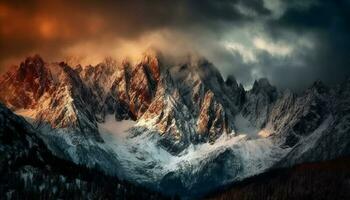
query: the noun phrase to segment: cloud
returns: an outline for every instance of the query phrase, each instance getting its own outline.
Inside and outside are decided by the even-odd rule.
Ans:
[[[128,1],[115,1],[109,0],[105,1],[85,0],[76,1],[60,0],[44,1],[46,0],[29,0],[24,2],[15,0],[5,0],[0,3],[0,8],[1,12],[0,19],[0,41],[1,45],[0,54],[0,63],[12,58],[23,57],[33,52],[37,52],[49,58],[56,56],[58,52],[84,42],[89,43],[105,43],[109,41],[118,39],[131,40],[136,40],[151,32],[163,31],[164,29],[178,31],[182,30],[198,32],[197,30],[209,31],[214,32],[221,31],[224,23],[237,24],[252,20],[252,18],[243,14],[237,9],[235,5],[239,4],[243,7],[251,10],[255,10],[260,15],[266,15],[268,12],[259,1],[251,0],[249,1],[231,0],[216,1],[204,0],[199,3],[196,1],[189,1],[181,0],[177,1],[163,0],[154,0],[150,2],[132,0]]]
[[[348,47],[350,44],[350,28],[347,24],[350,18],[349,10],[350,6],[350,2],[346,0],[335,1],[327,0],[316,0],[312,1],[307,1],[303,4],[294,4],[288,5],[283,14],[277,19],[269,21],[267,25],[268,34],[276,40],[282,40],[294,42],[296,38],[305,38],[298,42],[307,48],[299,48],[295,49],[294,61],[290,64],[303,63],[303,67],[295,69],[292,66],[287,68],[288,73],[296,79],[294,85],[304,85],[309,82],[318,79],[322,80],[330,84],[334,84],[342,80],[350,74],[350,54]],[[274,75],[275,79],[278,80],[278,76]]]
[[[38,0],[21,1],[15,0],[0,1],[0,71],[33,53],[38,53],[48,60],[60,60],[75,56],[80,62],[95,64],[107,56],[119,58],[128,57],[132,59],[150,47],[158,49],[166,54],[172,59],[180,59],[189,54],[196,54],[206,57],[218,67],[225,77],[232,74],[248,88],[255,78],[266,77],[273,83],[282,88],[301,89],[317,79],[321,79],[329,83],[334,83],[350,73],[348,48],[350,44],[349,33],[349,1],[343,0],[336,1],[326,0],[289,1],[277,0],[226,0],[218,1],[204,0],[200,1],[190,0],[171,1],[167,0],[138,1],[134,0],[124,1],[111,1],[82,0],[76,1],[54,0],[50,1]]]
[[[273,56],[286,56],[291,54],[293,49],[289,46],[288,45],[278,44],[270,42],[267,41],[262,38],[254,38],[253,41],[254,46],[258,49],[266,51]]]

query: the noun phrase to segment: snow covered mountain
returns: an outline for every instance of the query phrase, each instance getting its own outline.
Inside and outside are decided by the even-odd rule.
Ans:
[[[94,199],[98,198],[107,199],[166,199],[159,194],[120,180],[115,177],[110,177],[95,169],[89,169],[83,166],[77,165],[69,161],[61,159],[55,156],[49,151],[44,143],[35,133],[33,127],[22,118],[14,114],[0,102],[0,187],[1,199]]]
[[[108,59],[96,66],[79,66],[71,67],[64,63],[46,63],[39,56],[29,57],[16,69],[8,73],[1,78],[0,100],[18,114],[23,116],[35,126],[40,136],[54,154],[88,166],[96,166],[109,173],[159,190],[169,194],[178,194],[188,197],[197,197],[215,188],[265,171],[274,167],[288,166],[311,161],[326,160],[350,154],[350,140],[348,136],[350,124],[350,79],[335,88],[329,88],[318,81],[302,94],[295,94],[290,91],[280,91],[269,83],[267,79],[256,80],[251,90],[247,91],[230,75],[225,82],[217,69],[205,59],[190,59],[186,62],[169,64],[160,54],[153,52],[146,52],[140,61],[134,64],[126,60],[121,63]]]

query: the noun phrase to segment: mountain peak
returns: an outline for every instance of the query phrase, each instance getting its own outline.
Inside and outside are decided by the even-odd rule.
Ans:
[[[20,108],[26,108],[32,106],[38,99],[41,96],[50,88],[51,81],[51,75],[49,71],[45,66],[45,63],[42,58],[38,55],[34,55],[34,56],[26,58],[24,62],[22,62],[18,68],[12,72],[11,76],[2,82],[4,89],[0,93],[1,98],[4,102],[8,102],[12,106]]]
[[[27,57],[24,62],[27,65],[33,64],[40,65],[40,64],[43,65],[44,63],[44,62],[42,58],[39,54],[35,54],[35,55]]]
[[[262,78],[258,79],[258,80],[254,82],[254,85],[261,87],[270,87],[271,85],[267,78]]]
[[[270,84],[270,83],[267,78],[262,78],[260,79],[255,81],[253,85],[252,91],[255,93],[260,91],[264,91],[270,93],[268,92],[272,92],[276,91],[276,88]]]
[[[35,55],[31,57],[27,57],[24,62],[21,63],[19,67],[19,73],[20,77],[18,78],[24,78],[27,76],[32,76],[37,77],[43,75],[44,75],[45,71],[44,66],[45,64],[43,60],[38,54]]]
[[[316,91],[321,94],[328,92],[328,88],[322,81],[318,80],[314,82],[310,89]]]
[[[225,84],[226,82],[226,85],[237,88],[238,86],[238,84],[235,77],[233,75],[229,75],[227,78]]]
[[[147,75],[149,79],[154,79],[152,80],[158,82],[160,78],[160,70],[161,72],[159,58],[160,57],[160,53],[154,50],[147,50],[147,51],[143,53],[143,57],[141,61],[137,66],[142,66],[146,72]]]

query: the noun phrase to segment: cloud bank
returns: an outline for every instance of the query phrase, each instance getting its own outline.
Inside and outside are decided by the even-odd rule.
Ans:
[[[204,0],[200,1],[190,0],[169,1],[165,0],[138,1],[134,0],[124,1],[108,1],[87,0],[73,1],[55,0],[51,1],[37,0],[20,1],[16,0],[0,1],[0,71],[5,71],[8,67],[29,55],[39,53],[47,60],[60,60],[72,57],[78,58],[85,63],[95,64],[107,56],[118,58],[133,57],[152,47],[175,57],[181,57],[190,54],[197,54],[205,57],[216,65],[224,76],[233,75],[248,88],[256,78],[266,77],[274,84],[282,88],[300,89],[309,85],[314,81],[320,79],[330,84],[337,83],[350,73],[350,36],[349,15],[350,2],[346,0],[312,0],[300,1],[266,0],[228,0],[216,1]]]

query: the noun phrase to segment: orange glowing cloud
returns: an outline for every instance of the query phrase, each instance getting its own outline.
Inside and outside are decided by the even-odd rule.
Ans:
[[[57,30],[55,30],[56,28],[56,24],[52,21],[46,19],[42,20],[42,21],[38,23],[38,29],[42,37],[45,38],[49,39],[54,37],[54,35]]]

